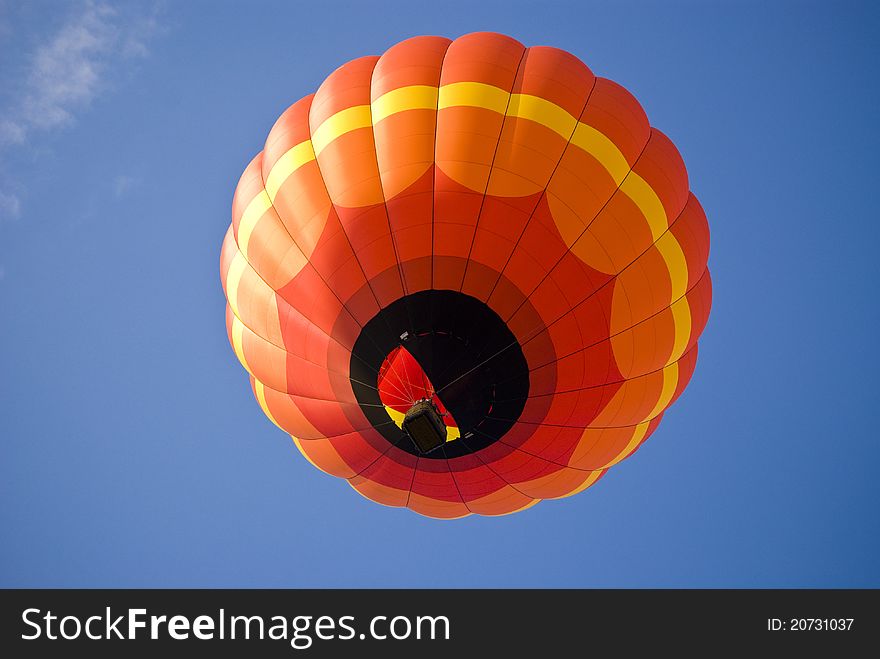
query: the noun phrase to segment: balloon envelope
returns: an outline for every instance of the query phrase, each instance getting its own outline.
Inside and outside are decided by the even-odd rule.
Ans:
[[[476,32],[459,38],[417,37],[399,43],[380,56],[349,61],[281,115],[238,184],[221,256],[221,277],[227,300],[227,331],[235,353],[250,375],[253,392],[266,416],[290,435],[308,461],[375,501],[439,518],[506,514],[584,490],[646,441],[691,378],[711,302],[708,225],[703,210],[689,189],[686,169],[673,143],[649,123],[639,103],[621,86],[597,76],[573,55],[551,47],[527,47],[504,35]],[[414,442],[403,419],[418,403],[440,439],[430,451]]]

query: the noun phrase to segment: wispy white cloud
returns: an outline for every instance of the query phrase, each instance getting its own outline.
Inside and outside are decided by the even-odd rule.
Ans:
[[[21,202],[20,198],[17,194],[0,190],[0,221],[7,219],[16,219],[20,216],[21,210]]]
[[[0,145],[7,144],[22,144],[25,140],[26,130],[21,122],[7,119],[2,119],[0,122]]]
[[[156,8],[145,9],[146,5],[129,5],[122,8],[91,0],[84,0],[66,20],[40,41],[41,45],[24,57],[17,67],[19,84],[7,96],[10,100],[5,107],[0,107],[0,150],[7,150],[29,143],[36,135],[68,127],[97,97],[111,86],[113,77],[125,63],[148,56],[150,42],[160,30]],[[0,182],[0,220],[17,217],[22,211],[21,195],[10,191],[10,181]],[[130,186],[131,182],[116,185]]]
[[[142,182],[139,177],[124,175],[115,176],[113,183],[113,190],[114,196],[118,199],[125,197],[130,192],[138,187]]]
[[[16,105],[6,110],[7,117],[0,125],[0,141],[7,144],[21,144],[34,130],[47,130],[70,124],[78,111],[86,108],[105,87],[107,70],[118,60],[146,56],[149,52],[147,44],[158,28],[155,16],[127,16],[114,7],[89,1],[40,46],[25,63],[24,83]]]

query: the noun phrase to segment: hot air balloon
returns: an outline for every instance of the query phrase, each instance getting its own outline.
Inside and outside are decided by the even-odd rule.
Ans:
[[[317,468],[344,480],[367,499],[437,518],[506,514],[583,491],[640,447],[684,389],[694,371],[698,341],[710,311],[709,234],[705,213],[689,188],[686,167],[671,140],[650,125],[641,106],[624,87],[593,74],[576,56],[552,47],[527,47],[505,35],[477,32],[454,40],[433,36],[410,38],[375,56],[352,60],[331,73],[314,93],[292,104],[271,128],[263,150],[247,166],[236,189],[220,259],[228,335],[265,415],[291,437],[302,455]]]

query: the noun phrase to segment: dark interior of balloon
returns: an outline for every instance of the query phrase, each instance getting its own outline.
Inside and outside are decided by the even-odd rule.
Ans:
[[[428,290],[406,296],[386,307],[363,328],[353,350],[350,367],[352,388],[364,414],[385,438],[400,449],[425,458],[444,459],[473,453],[497,441],[508,431],[520,416],[529,392],[529,377],[527,363],[518,342],[506,324],[487,305],[473,297],[455,291]],[[423,397],[431,398],[432,404],[445,413],[442,419],[457,426],[459,437],[427,451],[422,450],[415,439],[396,423],[389,423],[389,414],[378,383],[383,366],[394,353],[402,348],[414,358],[424,373],[423,384],[401,409],[403,415]],[[427,413],[423,422],[434,422]]]

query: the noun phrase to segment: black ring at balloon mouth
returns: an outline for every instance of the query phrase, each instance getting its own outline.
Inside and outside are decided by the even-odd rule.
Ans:
[[[350,380],[353,392],[366,418],[385,439],[402,450],[425,459],[445,459],[474,453],[498,441],[513,425],[521,414],[529,394],[529,371],[526,359],[515,336],[500,317],[480,300],[457,291],[427,290],[402,297],[383,309],[364,326],[353,348],[350,363]],[[417,361],[430,380],[441,401],[458,425],[462,437],[447,442],[438,450],[423,455],[402,429],[390,422],[376,386],[380,368],[387,357],[397,346],[404,346]]]

